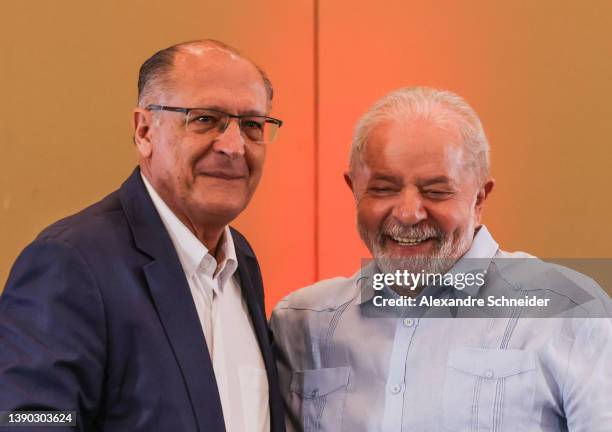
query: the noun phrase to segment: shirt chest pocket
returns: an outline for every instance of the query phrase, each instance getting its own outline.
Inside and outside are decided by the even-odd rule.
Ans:
[[[350,367],[335,367],[293,372],[291,384],[291,405],[298,408],[297,412],[301,412],[302,423],[304,432],[323,431],[339,431],[341,427],[343,410],[350,376]]]
[[[443,425],[446,430],[460,432],[482,431],[501,432],[519,432],[527,430],[535,389],[535,358],[533,353],[528,351],[467,348],[461,348],[449,351],[443,393]]]

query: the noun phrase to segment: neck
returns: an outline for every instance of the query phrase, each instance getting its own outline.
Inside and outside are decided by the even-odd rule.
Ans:
[[[157,186],[152,180],[146,169],[141,166],[142,172],[155,191],[173,213],[196,237],[208,250],[211,255],[216,257],[219,243],[224,233],[227,224],[223,223],[211,223],[210,221],[196,220],[183,211],[175,202],[172,198],[173,194],[167,192],[164,188]]]
[[[183,222],[206,247],[211,255],[216,257],[218,253],[218,247],[222,237],[224,233],[224,226],[218,229],[214,229],[193,226]]]
[[[212,256],[217,256],[218,247],[225,230],[225,224],[213,224],[201,221],[196,221],[190,218],[179,209],[172,206],[162,197],[172,211],[179,219],[196,237],[208,250]]]

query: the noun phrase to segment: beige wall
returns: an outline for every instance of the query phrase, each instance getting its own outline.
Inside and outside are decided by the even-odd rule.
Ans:
[[[155,50],[182,40],[211,36],[236,46],[266,68],[276,87],[275,114],[286,121],[278,141],[269,149],[265,176],[253,202],[237,223],[255,246],[261,262],[270,306],[286,293],[322,277],[352,273],[366,254],[355,233],[352,200],[342,181],[352,127],[358,116],[378,97],[396,87],[419,84],[449,88],[465,96],[480,113],[492,145],[493,173],[498,182],[485,213],[485,221],[504,248],[525,250],[544,257],[612,257],[612,169],[612,79],[612,2],[502,1],[431,2],[388,0],[382,8],[369,1],[319,1],[318,48],[315,52],[314,0],[223,1],[215,2],[189,0],[172,5],[162,0],[98,1],[68,0],[3,3],[0,25],[0,287],[19,251],[46,225],[93,202],[119,186],[136,163],[131,140],[130,114],[136,95],[136,73],[141,62]],[[319,99],[319,136],[315,136],[315,94]],[[319,61],[317,88],[314,73],[315,54]]]
[[[236,224],[245,232],[258,251],[267,285],[285,288],[308,284],[314,279],[313,178],[313,5],[311,1],[240,1],[206,2],[199,0],[182,1],[174,6],[163,0],[100,1],[67,0],[57,1],[38,0],[34,2],[11,2],[4,5],[0,20],[0,83],[3,100],[0,106],[0,239],[0,292],[16,256],[45,226],[96,201],[118,187],[135,166],[136,158],[131,139],[131,111],[135,103],[137,75],[140,64],[156,50],[181,41],[207,37],[221,40],[237,47],[264,67],[272,79],[276,90],[273,114],[288,123],[281,131],[281,138],[268,149],[265,174],[254,201]],[[268,303],[276,302],[284,291],[278,289],[268,296]],[[269,238],[278,239],[277,229],[289,233],[274,245]],[[285,204],[293,197],[301,197],[299,206]],[[300,230],[294,229],[295,220],[300,221]]]

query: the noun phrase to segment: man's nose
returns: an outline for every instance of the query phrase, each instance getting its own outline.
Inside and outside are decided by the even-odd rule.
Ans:
[[[427,212],[424,205],[423,198],[417,190],[407,189],[399,195],[397,204],[394,206],[392,214],[397,221],[404,225],[414,225],[426,219],[427,217]]]
[[[232,158],[245,155],[245,144],[244,137],[241,132],[238,120],[236,119],[230,119],[226,127],[222,129],[220,129],[213,146],[214,150],[223,153]]]

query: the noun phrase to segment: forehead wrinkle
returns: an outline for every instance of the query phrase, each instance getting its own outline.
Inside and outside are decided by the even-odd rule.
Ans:
[[[195,108],[210,108],[226,110],[227,107],[219,105],[216,100],[217,90],[234,91],[237,86],[248,86],[253,93],[261,94],[266,102],[262,110],[252,109],[248,114],[265,115],[270,107],[270,102],[267,96],[265,85],[256,68],[251,62],[243,58],[237,57],[235,62],[227,57],[220,59],[211,58],[209,62],[204,58],[180,53],[175,60],[174,66],[167,76],[166,81],[159,90],[167,97],[173,97],[183,85],[198,86],[200,91],[197,95],[190,90],[189,95],[198,96],[199,101],[194,100],[190,107]],[[239,67],[239,74],[233,68],[229,76],[236,76],[237,80],[227,82],[228,74],[223,74],[223,69],[228,68]],[[203,79],[206,84],[201,84]]]

